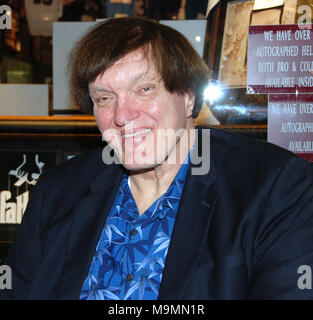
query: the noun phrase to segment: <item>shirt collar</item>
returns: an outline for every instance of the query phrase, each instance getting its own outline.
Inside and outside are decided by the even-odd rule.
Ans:
[[[164,212],[168,210],[163,210],[163,207],[167,207],[173,209],[171,202],[174,199],[180,199],[181,197],[188,170],[190,166],[191,153],[193,149],[193,146],[191,150],[188,154],[184,162],[180,168],[168,189],[164,194],[151,205],[149,209],[152,213],[150,218],[159,217],[161,220],[164,216]],[[124,208],[126,208],[130,219],[135,220],[139,217],[137,208],[130,189],[129,182],[129,174],[124,173],[115,201],[114,205],[118,205]],[[129,199],[126,204],[125,199]],[[157,213],[157,215],[154,214]]]

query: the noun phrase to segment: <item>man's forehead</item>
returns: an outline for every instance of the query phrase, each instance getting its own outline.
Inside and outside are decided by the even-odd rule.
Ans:
[[[154,57],[153,55],[150,48],[147,48],[143,47],[145,48],[140,48],[132,51],[126,54],[116,61],[114,62],[112,66],[121,66],[119,65],[138,63],[143,64],[147,64],[154,69],[155,65]]]
[[[132,51],[130,52],[125,55],[116,61],[113,65],[117,65],[135,62],[144,62],[149,61],[149,63],[152,59],[151,55],[149,52],[145,53],[146,52],[142,49],[138,49],[134,51]]]
[[[148,81],[156,80],[160,81],[161,77],[159,73],[156,69],[154,61],[150,54],[145,55],[142,50],[137,50],[127,54],[118,60],[110,67],[104,72],[99,74],[96,78],[94,82],[88,84],[90,89],[94,87],[95,82],[99,82],[96,80],[105,80],[108,75],[116,72],[120,72],[121,69],[125,73],[129,74],[129,79],[135,83],[142,80],[150,80]],[[130,71],[129,66],[132,65],[136,65],[137,63],[138,67],[134,71]]]
[[[161,81],[161,77],[156,73],[142,72],[144,73],[139,73],[131,79],[130,83],[135,85],[137,83],[143,81]],[[97,78],[95,81],[89,84],[89,88],[90,92],[107,91],[101,86],[97,86]],[[105,74],[104,74],[100,76],[99,80],[102,82],[101,80],[105,80]]]

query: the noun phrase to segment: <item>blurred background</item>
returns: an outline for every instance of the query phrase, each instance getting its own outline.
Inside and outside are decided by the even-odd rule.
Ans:
[[[166,19],[205,19],[208,0],[202,0],[185,1],[175,0],[81,0],[13,0],[9,1],[0,1],[0,5],[9,5],[12,10],[12,30],[0,30],[0,83],[43,83],[48,84],[52,83],[52,21],[94,21],[105,18],[123,16],[142,16],[152,18],[157,20]]]

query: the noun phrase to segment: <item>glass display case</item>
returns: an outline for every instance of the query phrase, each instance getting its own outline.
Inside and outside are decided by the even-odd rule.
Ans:
[[[268,98],[267,94],[263,94],[251,95],[247,94],[247,60],[248,32],[249,26],[256,25],[266,25],[295,24],[299,19],[306,8],[311,8],[311,0],[305,0],[265,1],[243,0],[237,1],[219,1],[208,14],[208,26],[206,40],[206,49],[204,57],[212,72],[212,78],[220,89],[220,95],[213,101],[206,102],[211,112],[209,116],[214,116],[219,123],[218,127],[242,133],[266,140],[267,138],[267,118]],[[204,117],[200,119],[199,123],[208,124],[210,119]],[[312,16],[307,15],[305,23],[312,23]],[[255,6],[257,1],[259,6]]]

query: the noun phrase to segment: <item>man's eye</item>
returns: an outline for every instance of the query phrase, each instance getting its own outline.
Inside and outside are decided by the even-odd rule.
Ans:
[[[104,97],[99,97],[95,99],[96,103],[101,106],[101,105],[105,105],[109,104],[113,101],[112,97],[106,96],[102,96]]]
[[[142,87],[140,91],[144,94],[150,93],[153,89],[153,87],[151,86],[146,86]]]
[[[97,98],[96,101],[99,103],[104,102],[109,99],[106,97],[99,97],[101,98]]]

